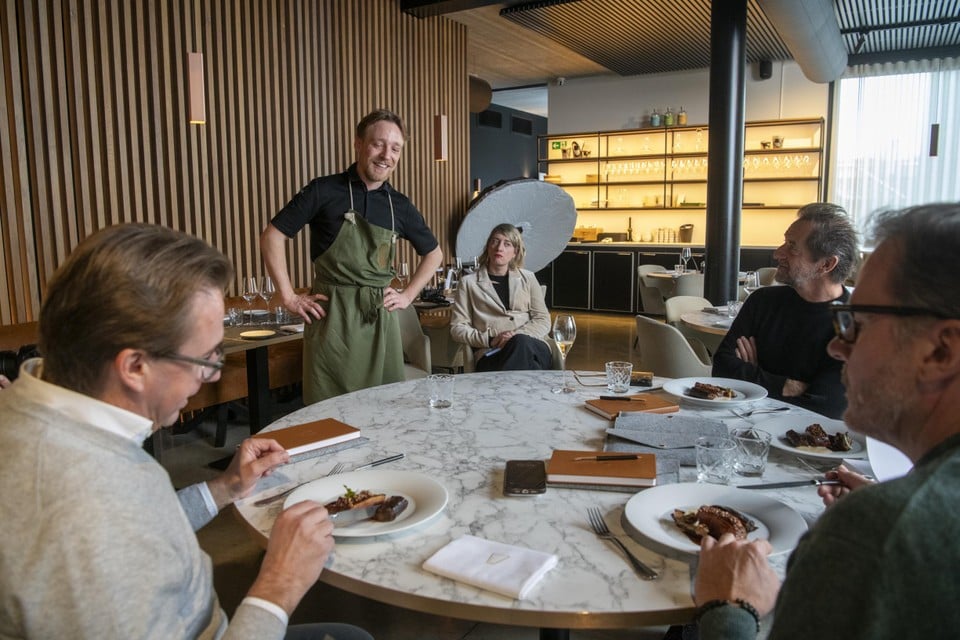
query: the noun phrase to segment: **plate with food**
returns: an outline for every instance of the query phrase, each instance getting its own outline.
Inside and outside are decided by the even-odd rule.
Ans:
[[[448,500],[448,493],[445,487],[434,479],[421,473],[399,470],[370,470],[351,472],[329,476],[307,483],[298,488],[287,497],[284,503],[284,509],[304,500],[311,500],[324,504],[331,513],[344,512],[343,517],[351,519],[353,515],[345,512],[355,510],[363,510],[366,517],[344,524],[336,524],[339,517],[334,519],[334,537],[366,537],[396,533],[410,529],[431,520],[443,510]]]
[[[844,422],[815,415],[796,414],[781,416],[753,423],[757,428],[768,432],[772,435],[771,446],[792,454],[814,458],[838,460],[845,458],[863,458],[866,454],[866,444],[863,437],[850,430]]]
[[[708,533],[716,538],[728,532],[741,539],[767,539],[773,548],[772,555],[790,552],[807,528],[806,522],[798,512],[769,496],[756,492],[719,485],[696,483],[681,483],[652,487],[636,494],[626,504],[624,515],[630,525],[641,535],[656,543],[685,554],[699,553],[701,535]]]
[[[720,405],[727,406],[734,406],[762,399],[768,395],[765,388],[753,383],[735,379],[703,377],[676,378],[663,384],[664,391],[695,405],[715,407]]]

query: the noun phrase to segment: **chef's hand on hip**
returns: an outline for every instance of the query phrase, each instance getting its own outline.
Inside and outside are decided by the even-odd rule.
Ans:
[[[385,287],[383,295],[383,305],[386,310],[391,311],[407,308],[412,302],[412,298],[407,294],[407,290],[400,292],[391,287]]]
[[[288,311],[301,317],[307,324],[311,323],[313,319],[320,319],[326,316],[326,310],[321,306],[320,301],[327,301],[328,297],[322,294],[310,294],[297,294],[290,298],[283,300],[283,305]]]

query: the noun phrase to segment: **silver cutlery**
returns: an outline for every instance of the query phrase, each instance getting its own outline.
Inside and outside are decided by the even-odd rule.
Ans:
[[[588,520],[596,535],[602,539],[611,541],[621,549],[640,576],[645,580],[653,580],[659,577],[658,573],[639,560],[615,535],[611,533],[605,522],[599,509],[595,507],[592,507],[587,509]]]
[[[405,453],[400,453],[391,456],[358,466],[351,470],[356,471],[366,469],[402,459],[405,457]]]
[[[258,500],[252,504],[256,507],[266,506],[273,503],[285,497],[298,488],[307,482],[300,483],[278,494]],[[327,477],[339,474],[343,472],[346,466],[344,463],[338,463],[322,477]]]
[[[756,414],[775,413],[785,411],[789,411],[791,407],[783,406],[772,408],[767,408],[755,409],[747,411],[739,411],[733,408],[728,409],[735,415],[744,419]]]
[[[739,485],[734,488],[740,489],[772,489],[787,488],[809,486],[824,486],[841,485],[842,481],[820,478],[808,479],[810,480],[763,483],[748,485]]]

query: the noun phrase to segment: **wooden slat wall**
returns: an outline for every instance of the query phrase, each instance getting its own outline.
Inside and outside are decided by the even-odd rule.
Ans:
[[[353,159],[353,128],[366,111],[382,106],[395,110],[407,120],[410,137],[392,183],[420,207],[448,257],[469,197],[469,125],[465,27],[444,18],[419,19],[400,13],[398,0],[278,0],[264,3],[244,0],[3,0],[0,4],[0,278],[0,325],[36,319],[47,280],[81,239],[106,225],[139,220],[180,229],[203,238],[233,258],[239,277],[264,273],[258,250],[258,233],[268,221],[311,177],[344,170]],[[204,54],[207,125],[187,124],[187,52]],[[289,258],[295,285],[308,285],[311,278],[306,232],[290,243]],[[450,159],[446,163],[432,160],[433,115],[448,115]],[[410,245],[401,242],[401,258],[416,262]]]

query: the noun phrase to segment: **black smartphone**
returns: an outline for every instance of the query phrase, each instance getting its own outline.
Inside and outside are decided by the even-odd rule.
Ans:
[[[504,479],[504,496],[522,496],[543,494],[546,490],[546,472],[544,460],[508,460],[506,464]]]

